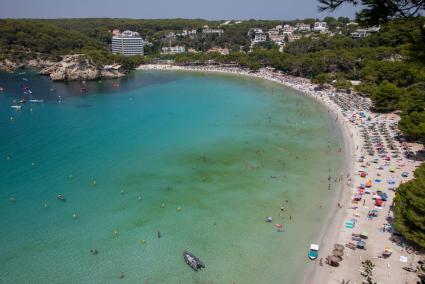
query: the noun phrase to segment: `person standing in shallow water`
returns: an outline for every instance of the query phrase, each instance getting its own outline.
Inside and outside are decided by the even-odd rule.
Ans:
[[[161,237],[161,234],[159,230],[158,229],[157,234],[158,239],[162,238]]]

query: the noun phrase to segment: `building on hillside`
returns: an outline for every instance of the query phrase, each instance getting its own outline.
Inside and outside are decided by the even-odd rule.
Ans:
[[[368,34],[366,30],[367,29],[357,29],[357,30],[351,33],[351,37],[354,38],[362,38],[367,36]]]
[[[123,32],[116,35],[112,37],[112,53],[117,54],[121,54],[129,56],[132,55],[144,55],[144,42],[139,33],[127,30]]]
[[[356,22],[350,21],[352,22],[347,23],[347,26],[358,26],[358,23]]]
[[[293,33],[294,31],[294,27],[293,27],[290,25],[284,25],[283,28],[283,34],[288,35]]]
[[[292,34],[288,35],[287,34],[288,40],[288,42],[293,42],[298,40],[302,37],[300,35]]]
[[[280,30],[275,28],[273,28],[269,30],[268,29],[267,34],[270,36],[278,35],[280,34]]]
[[[120,30],[118,29],[113,29],[112,32],[113,36],[116,36],[120,34]]]
[[[311,26],[307,24],[302,23],[298,23],[296,26],[296,30],[299,32],[310,32],[311,30]]]
[[[328,27],[327,28],[327,23],[325,22],[315,22],[314,24],[314,28],[312,29],[316,32],[320,32],[323,33],[327,31]]]
[[[270,36],[269,37],[270,41],[272,41],[278,45],[279,46],[284,45],[285,43],[285,35],[272,35]]]
[[[181,36],[192,36],[196,35],[197,31],[196,29],[190,29],[192,30],[186,29],[182,31]]]
[[[217,29],[209,28],[209,26],[205,25],[203,28],[202,33],[205,34],[216,34],[220,35],[224,33],[223,29]]]
[[[265,42],[267,39],[267,37],[265,33],[255,33],[254,40],[253,38],[252,43],[258,43]]]
[[[228,55],[229,53],[229,49],[227,48],[214,47],[210,48],[207,52],[208,53],[220,53],[222,55]]]
[[[373,33],[379,32],[380,28],[379,26],[373,26],[375,27],[371,27],[362,29],[358,29],[351,33],[351,37],[354,38],[362,38],[367,36]]]
[[[172,54],[185,53],[186,51],[185,47],[183,46],[174,46],[170,47],[162,47],[162,54]]]
[[[171,41],[176,40],[176,34],[173,32],[166,32],[168,33],[164,34],[164,39],[168,40],[166,41]]]

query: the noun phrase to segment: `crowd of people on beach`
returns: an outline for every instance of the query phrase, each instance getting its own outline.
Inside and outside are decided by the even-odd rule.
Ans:
[[[339,283],[343,280],[350,280],[360,284],[363,280],[364,260],[371,260],[374,265],[374,280],[378,283],[416,283],[417,276],[414,272],[418,272],[417,265],[423,263],[423,256],[405,244],[392,226],[393,216],[392,209],[396,190],[399,184],[412,178],[414,170],[420,163],[411,157],[423,149],[420,144],[409,144],[403,138],[397,127],[399,117],[395,114],[380,114],[372,112],[370,99],[350,90],[341,91],[329,86],[325,88],[311,83],[309,79],[290,76],[270,68],[264,68],[254,72],[240,67],[210,66],[142,65],[139,69],[181,70],[241,74],[269,80],[295,89],[314,98],[327,106],[335,116],[335,121],[339,121],[349,140],[352,161],[351,172],[340,176],[339,181],[343,181],[343,197],[338,203],[337,211],[341,213],[342,224],[336,222],[336,235],[322,239],[322,254],[332,253],[327,258],[327,263],[333,266],[323,266],[323,258],[319,258],[318,268],[314,268],[313,276],[316,282],[319,278],[322,283]],[[331,260],[336,260],[336,264]]]

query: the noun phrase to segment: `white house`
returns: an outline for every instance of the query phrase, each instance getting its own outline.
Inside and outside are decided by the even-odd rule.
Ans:
[[[205,34],[218,34],[220,35],[224,33],[223,29],[217,29],[209,28],[209,26],[205,25],[203,28],[202,33]]]
[[[322,33],[326,32],[328,28],[327,27],[327,23],[325,22],[316,22],[315,21],[313,30],[316,32],[320,32]]]
[[[255,43],[259,43],[264,42],[268,39],[267,38],[266,34],[262,33],[256,33],[252,42]]]
[[[186,51],[184,46],[174,46],[172,47],[162,47],[162,53],[165,54],[175,54],[187,52]]]
[[[296,26],[297,31],[300,32],[310,32],[311,30],[311,29],[310,25],[302,23],[298,23]]]

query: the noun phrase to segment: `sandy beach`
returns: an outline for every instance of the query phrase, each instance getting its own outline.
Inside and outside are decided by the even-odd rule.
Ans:
[[[344,144],[341,148],[341,153],[347,157],[345,168],[341,169],[341,186],[335,200],[335,205],[321,234],[319,258],[311,264],[305,277],[304,283],[333,283],[338,284],[350,280],[350,283],[363,283],[362,261],[371,260],[375,266],[373,270],[373,281],[379,283],[416,283],[416,274],[402,269],[402,267],[415,267],[417,262],[422,256],[417,254],[396,238],[395,239],[388,221],[392,218],[391,205],[398,185],[412,178],[414,169],[421,163],[405,154],[409,152],[414,153],[423,149],[421,145],[407,143],[402,140],[393,139],[399,134],[396,124],[399,118],[395,113],[382,115],[371,112],[369,99],[353,94],[341,93],[332,88],[320,90],[307,79],[289,76],[269,69],[262,69],[258,72],[253,72],[237,67],[200,66],[148,65],[141,65],[138,70],[170,70],[212,72],[246,75],[279,83],[308,95],[327,106],[341,127],[344,137]],[[332,255],[335,244],[342,244],[345,248],[338,267],[327,265],[326,257]],[[357,248],[360,234],[365,244],[364,250]],[[385,248],[390,256],[382,257]]]

